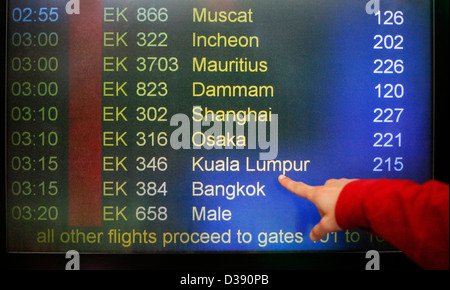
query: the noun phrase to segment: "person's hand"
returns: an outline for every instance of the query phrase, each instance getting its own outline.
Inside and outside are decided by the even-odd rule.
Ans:
[[[332,179],[328,180],[323,186],[310,186],[301,182],[296,182],[282,175],[280,175],[278,179],[282,186],[283,186],[290,191],[299,196],[307,199],[315,204],[322,218],[320,222],[311,230],[310,235],[311,240],[317,241],[325,237],[327,233],[342,230],[337,223],[335,216],[335,207],[339,196],[343,188],[349,183],[355,180],[345,179],[338,179],[340,180]]]

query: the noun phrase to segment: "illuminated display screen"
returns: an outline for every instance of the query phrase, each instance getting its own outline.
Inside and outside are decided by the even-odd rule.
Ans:
[[[307,234],[321,218],[313,204],[288,192],[276,181],[280,174],[313,185],[319,185],[333,177],[410,179],[421,183],[431,178],[432,150],[432,1],[382,1],[380,11],[361,0],[332,1],[206,0],[125,1],[121,0],[58,1],[9,1],[7,40],[7,213],[7,249],[11,252],[64,252],[71,249],[84,252],[131,253],[186,251],[291,251],[392,249],[383,240],[360,231],[333,232],[318,242],[311,241]]]

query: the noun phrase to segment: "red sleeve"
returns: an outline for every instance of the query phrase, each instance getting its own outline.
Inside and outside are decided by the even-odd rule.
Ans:
[[[389,242],[421,267],[427,269],[449,269],[449,185],[435,181],[431,181],[421,185],[407,180],[358,180],[348,184],[342,191],[337,202],[335,212],[337,222],[342,229],[363,228],[381,237]]]

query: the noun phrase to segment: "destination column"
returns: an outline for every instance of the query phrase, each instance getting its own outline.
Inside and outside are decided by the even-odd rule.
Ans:
[[[271,68],[271,64],[266,57],[267,51],[264,40],[258,34],[255,26],[258,18],[254,8],[242,6],[222,10],[203,7],[192,8],[193,29],[192,34],[192,70],[194,77],[192,83],[192,120],[193,124],[192,139],[193,150],[191,167],[193,179],[191,185],[192,207],[189,218],[195,226],[231,235],[231,240],[223,239],[223,244],[218,246],[226,250],[228,241],[236,248],[238,244],[249,244],[252,236],[241,228],[245,226],[246,211],[241,210],[247,206],[252,206],[267,198],[268,193],[264,180],[242,177],[252,175],[254,170],[247,170],[246,162],[255,163],[254,157],[260,158],[261,148],[255,127],[263,124],[257,133],[264,134],[264,141],[271,128],[275,129],[273,120],[277,111],[272,110],[276,97],[276,89],[268,73]]]

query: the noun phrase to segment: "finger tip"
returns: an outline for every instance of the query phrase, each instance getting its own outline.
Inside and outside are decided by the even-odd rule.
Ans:
[[[309,236],[312,241],[315,242],[319,241],[319,238],[317,237],[311,232]]]
[[[279,175],[278,177],[278,181],[279,179],[280,181],[285,178],[287,178],[283,175]]]

